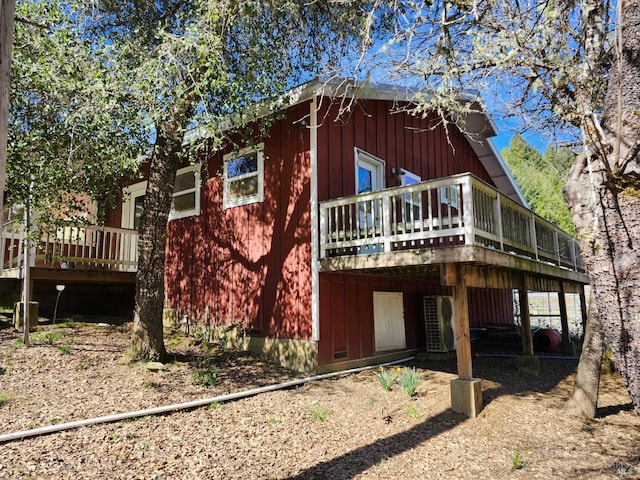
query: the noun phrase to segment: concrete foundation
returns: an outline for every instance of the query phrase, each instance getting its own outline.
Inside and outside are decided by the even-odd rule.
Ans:
[[[459,379],[455,379],[450,381],[451,399],[451,405],[453,410],[466,415],[471,418],[475,418],[483,408],[482,395],[481,379],[473,379],[467,380]]]
[[[318,364],[318,346],[316,341],[302,340],[280,339],[251,336],[243,332],[241,323],[232,325],[215,325],[211,326],[197,325],[186,326],[185,334],[211,342],[219,344],[226,348],[248,351],[262,356],[292,370],[310,374],[316,373]],[[164,319],[171,324],[172,313],[165,309]]]
[[[540,362],[540,357],[533,355],[522,355],[518,357],[518,372],[526,375],[539,376],[541,367]]]

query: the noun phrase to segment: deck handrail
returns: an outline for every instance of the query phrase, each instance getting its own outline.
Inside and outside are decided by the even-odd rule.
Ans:
[[[501,193],[485,182],[471,174],[461,174],[405,186],[393,187],[373,192],[319,202],[320,258],[348,255],[369,254],[404,250],[471,245],[481,246],[583,272],[584,268],[576,239],[545,219]]]
[[[30,266],[37,267],[88,270],[103,270],[127,272],[135,272],[137,268],[137,244],[138,234],[136,230],[92,225],[69,224],[58,226],[41,234],[38,240],[33,242]],[[3,227],[0,248],[3,253],[0,271],[24,267],[24,226],[7,224]]]

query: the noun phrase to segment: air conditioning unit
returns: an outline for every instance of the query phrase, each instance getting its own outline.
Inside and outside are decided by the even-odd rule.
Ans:
[[[453,297],[445,296],[423,296],[423,304],[426,338],[426,348],[428,352],[447,352],[455,350],[456,346],[455,341],[455,327],[453,307]]]

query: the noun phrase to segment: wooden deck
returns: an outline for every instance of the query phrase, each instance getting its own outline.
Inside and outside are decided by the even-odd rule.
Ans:
[[[373,271],[379,269],[400,269],[421,268],[432,271],[434,265],[461,263],[482,265],[581,283],[588,283],[577,242],[574,238],[530,210],[501,194],[497,190],[470,174],[466,174],[327,201],[320,203],[320,270],[325,271]]]
[[[39,241],[33,243],[30,253],[31,280],[44,280],[92,283],[130,283],[134,281],[137,268],[137,241],[138,235],[135,230],[87,225],[66,225],[41,235]],[[3,228],[0,248],[3,253],[3,259],[0,271],[0,278],[22,278],[24,269],[24,230],[10,223]]]

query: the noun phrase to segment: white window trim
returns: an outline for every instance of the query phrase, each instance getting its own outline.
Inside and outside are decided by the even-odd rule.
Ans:
[[[386,162],[382,159],[375,156],[357,147],[354,147],[355,182],[355,191],[357,194],[358,188],[358,169],[360,162],[366,163],[367,164],[375,169],[378,188],[377,190],[381,190],[385,188],[385,170]]]
[[[191,165],[177,170],[176,177],[185,173],[190,172],[194,173],[195,179],[195,186],[190,189],[183,190],[179,192],[175,192],[175,187],[172,197],[179,196],[194,192],[195,196],[194,208],[178,212],[173,210],[173,201],[172,204],[172,209],[169,215],[169,221],[192,216],[196,216],[200,214],[200,164],[195,165]]]
[[[132,204],[135,198],[145,195],[148,182],[144,181],[123,188],[123,197],[121,226],[122,228],[133,229],[134,227],[134,218],[132,214]]]
[[[226,209],[249,204],[261,202],[264,200],[264,144],[262,143],[255,146],[248,147],[224,155],[223,159],[224,163],[223,182],[223,208]],[[257,152],[257,171],[234,177],[232,181],[236,181],[256,176],[258,181],[258,192],[252,195],[248,195],[231,200],[228,199],[228,161],[252,152]]]

